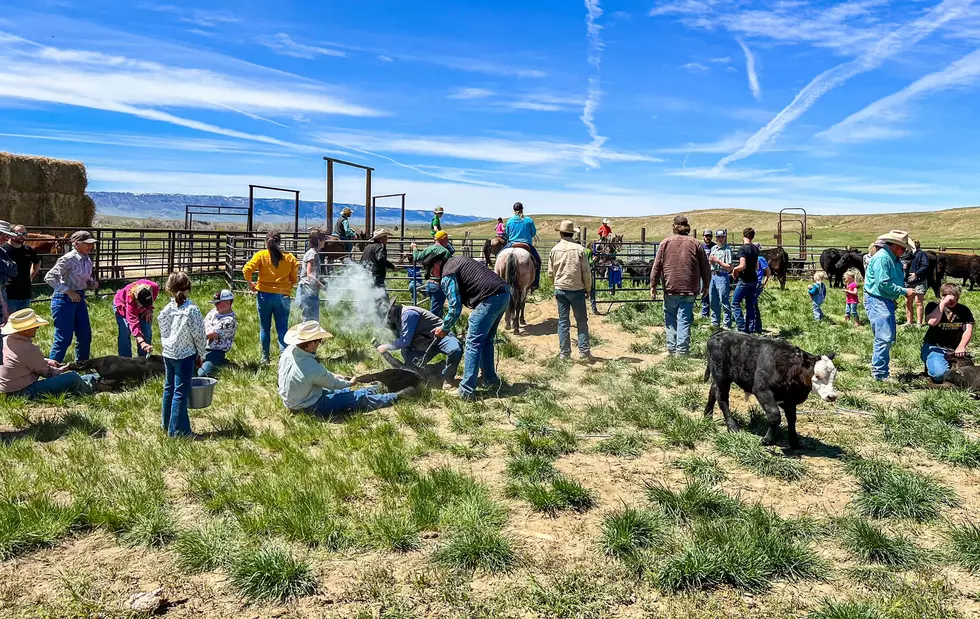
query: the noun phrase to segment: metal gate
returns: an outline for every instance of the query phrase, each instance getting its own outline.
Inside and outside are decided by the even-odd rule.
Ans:
[[[619,303],[646,303],[651,302],[649,293],[652,265],[659,247],[659,242],[623,242],[619,243],[596,241],[589,245],[591,256],[590,261],[593,292],[591,301],[593,305]]]

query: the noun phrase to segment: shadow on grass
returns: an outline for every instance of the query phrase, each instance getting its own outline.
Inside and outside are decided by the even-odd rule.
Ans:
[[[41,443],[46,443],[61,439],[74,432],[93,438],[104,438],[107,433],[106,427],[98,422],[76,413],[70,413],[59,419],[42,419],[21,430],[0,432],[0,444],[6,445],[14,441],[26,439]]]
[[[528,335],[533,336],[557,335],[558,321],[556,318],[549,318],[540,323],[530,324],[523,326],[520,336]],[[502,325],[500,330],[504,330]]]
[[[845,450],[838,446],[825,443],[817,438],[805,436],[800,436],[801,449],[797,450],[790,449],[789,447],[781,447],[785,456],[801,456],[816,457],[834,459],[844,459],[848,454]],[[780,438],[784,437],[785,433],[782,434]]]

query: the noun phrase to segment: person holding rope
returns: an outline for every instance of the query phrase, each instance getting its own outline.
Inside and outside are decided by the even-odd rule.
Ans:
[[[380,345],[377,349],[381,355],[391,350],[400,352],[405,363],[420,368],[441,352],[447,357],[441,375],[444,382],[455,382],[456,374],[463,355],[462,345],[453,333],[447,333],[443,338],[436,338],[433,331],[442,326],[442,319],[435,314],[422,308],[414,306],[402,306],[394,302],[389,309],[387,316],[388,327],[399,336],[392,343]]]
[[[84,395],[93,393],[97,375],[81,375],[68,369],[69,366],[45,357],[34,341],[38,329],[50,323],[37,315],[33,309],[27,308],[12,313],[0,331],[4,337],[4,349],[3,362],[0,368],[0,392],[9,396],[35,399],[47,395],[69,394]]]
[[[438,231],[434,237],[435,242],[423,250],[419,251],[415,242],[411,243],[412,259],[414,263],[422,265],[424,269],[424,276],[426,281],[425,292],[430,301],[430,311],[434,314],[438,315],[442,314],[445,302],[445,296],[440,285],[441,275],[440,271],[442,264],[450,258],[455,251],[449,242],[449,234],[444,231]]]
[[[967,356],[967,347],[973,337],[974,319],[970,308],[958,302],[962,292],[959,285],[947,283],[940,288],[940,302],[929,302],[925,309],[928,328],[925,335],[920,356],[925,365],[927,373],[933,383],[942,383],[944,375],[950,368],[949,357],[960,358]]]
[[[250,289],[257,294],[257,307],[260,324],[259,334],[263,364],[267,365],[270,361],[271,330],[274,319],[277,333],[280,353],[286,348],[284,337],[288,327],[290,308],[290,295],[293,287],[298,281],[298,262],[291,253],[283,252],[280,247],[281,237],[278,232],[269,232],[266,237],[266,249],[257,252],[248,262],[243,269],[243,275]],[[252,275],[258,271],[258,282],[253,282]]]
[[[517,242],[526,245],[532,256],[535,266],[535,276],[530,291],[538,289],[540,282],[540,275],[542,263],[539,255],[533,244],[534,239],[538,236],[534,222],[531,218],[524,215],[524,208],[522,202],[516,202],[513,206],[514,215],[508,221],[506,227],[507,242],[503,249],[512,248]]]
[[[609,219],[605,218],[601,220],[601,224],[598,230],[598,237],[600,241],[601,241],[612,235],[612,231]]]
[[[441,265],[441,281],[448,305],[442,325],[432,332],[438,338],[446,338],[458,320],[464,305],[472,310],[469,315],[465,346],[463,375],[459,385],[460,398],[470,400],[475,399],[478,376],[482,371],[483,385],[492,388],[499,386],[500,382],[495,366],[495,339],[499,323],[510,299],[510,286],[494,272],[470,258],[460,256],[451,258]]]

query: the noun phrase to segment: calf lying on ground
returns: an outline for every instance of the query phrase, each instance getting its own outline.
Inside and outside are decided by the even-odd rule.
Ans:
[[[971,391],[975,394],[980,394],[980,367],[966,364],[949,369],[943,376],[943,386],[950,386]]]
[[[755,336],[729,331],[719,331],[712,335],[707,342],[707,364],[705,380],[712,380],[705,412],[705,417],[711,417],[716,400],[723,414],[729,431],[736,431],[738,427],[729,410],[729,392],[733,383],[746,392],[754,395],[765,412],[769,427],[761,442],[766,445],[773,444],[779,430],[781,406],[786,415],[789,445],[793,449],[799,449],[799,440],[796,430],[797,406],[806,400],[813,390],[824,400],[832,402],[838,397],[833,384],[837,371],[833,363],[833,354],[822,356],[813,355],[782,340]]]
[[[121,390],[128,384],[142,382],[155,377],[163,375],[165,371],[163,357],[158,355],[151,355],[146,358],[139,357],[131,358],[115,356],[109,356],[94,358],[72,364],[69,368],[82,374],[95,373],[99,375],[100,379],[96,384],[96,391],[116,391]]]

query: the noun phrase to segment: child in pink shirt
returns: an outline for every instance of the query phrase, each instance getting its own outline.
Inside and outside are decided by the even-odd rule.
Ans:
[[[854,325],[860,325],[858,309],[859,298],[858,295],[858,286],[856,282],[856,274],[852,269],[845,273],[844,285],[845,299],[845,321],[850,322],[852,315],[854,320]]]

